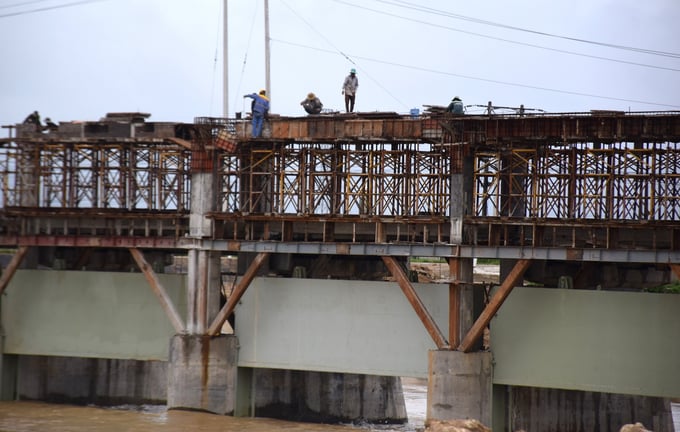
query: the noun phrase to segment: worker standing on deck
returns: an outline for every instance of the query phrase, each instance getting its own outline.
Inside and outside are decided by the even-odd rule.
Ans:
[[[307,96],[307,98],[300,103],[308,114],[319,114],[323,108],[323,104],[320,100],[314,93],[310,92]]]
[[[455,114],[460,115],[464,114],[464,107],[461,99],[457,96],[455,96],[447,108],[447,112]]]
[[[266,92],[263,88],[257,95],[255,93],[244,95],[244,98],[248,97],[253,99],[252,110],[252,137],[256,138],[261,136],[264,118],[268,115],[269,107],[269,100],[266,95]]]
[[[346,112],[353,112],[354,109],[356,92],[359,86],[358,79],[356,76],[356,70],[352,68],[349,75],[345,79],[343,85],[342,93],[345,97],[345,102]]]
[[[34,124],[36,128],[36,131],[41,132],[43,128],[41,122],[40,116],[37,110],[27,116],[23,123],[26,124]]]

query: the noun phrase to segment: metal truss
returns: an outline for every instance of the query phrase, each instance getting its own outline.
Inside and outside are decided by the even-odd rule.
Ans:
[[[273,241],[449,244],[457,223],[463,223],[455,242],[476,247],[635,248],[678,250],[680,239],[680,123],[678,114],[636,116],[615,114],[604,116],[584,115],[578,116],[426,118],[421,121],[408,118],[362,119],[340,117],[281,119],[273,123],[271,137],[254,139],[242,135],[246,122],[209,118],[192,125],[146,125],[131,137],[129,124],[102,132],[74,124],[77,133],[58,136],[35,134],[0,140],[0,232],[13,235],[172,235],[178,240],[188,233],[192,175],[213,173],[215,210],[205,215],[214,221],[213,238],[234,241]],[[223,144],[217,139],[223,131],[228,135]]]
[[[107,209],[131,211],[163,211],[184,212],[189,210],[190,184],[190,152],[180,146],[158,142],[139,141],[129,142],[108,142],[81,140],[77,142],[26,142],[10,143],[0,149],[0,171],[2,175],[2,189],[0,193],[0,206],[5,207],[29,207],[47,209]]]
[[[538,144],[531,148],[514,148],[492,151],[483,151],[475,154],[473,212],[476,217],[511,217],[547,220],[589,220],[643,222],[680,220],[680,142],[644,143],[617,142],[609,144],[577,143],[564,146]]]
[[[449,155],[438,146],[420,143],[276,143],[251,147],[236,154],[221,153],[218,176],[221,180],[219,208],[244,214],[254,214],[359,216],[363,215],[401,217],[424,215],[446,215],[449,211],[449,187],[452,168]]]

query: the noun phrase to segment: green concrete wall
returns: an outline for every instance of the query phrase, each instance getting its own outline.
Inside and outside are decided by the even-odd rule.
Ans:
[[[680,295],[630,292],[592,291],[524,287],[513,290],[491,324],[491,347],[495,360],[493,384],[498,384],[664,397],[680,397]]]
[[[399,376],[428,377],[428,351],[436,348],[433,341],[397,283],[359,281],[281,278],[255,278],[237,307],[235,329],[240,342],[239,367],[269,368]],[[443,333],[448,334],[448,284],[414,284],[414,288]]]
[[[0,317],[5,334],[4,354],[17,354],[149,360],[167,360],[170,340],[175,332],[157,298],[152,291],[142,273],[18,270],[2,296]],[[186,306],[186,275],[157,274],[159,279],[181,316],[185,316]]]

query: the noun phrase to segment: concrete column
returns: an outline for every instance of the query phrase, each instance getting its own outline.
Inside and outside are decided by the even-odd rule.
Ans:
[[[190,230],[190,236],[198,238],[208,237],[212,237],[213,225],[212,220],[205,217],[206,213],[214,211],[216,207],[216,198],[214,188],[214,177],[212,172],[195,172],[191,178],[191,197]]]
[[[187,333],[197,335],[204,334],[211,321],[219,313],[221,291],[222,290],[220,251],[188,250],[188,264],[187,280],[188,284],[187,299]]]
[[[195,250],[189,250],[188,255],[187,333],[198,335],[204,334],[212,319],[217,315],[220,306],[221,284],[221,270],[220,253],[215,251]],[[214,185],[214,176],[209,163],[199,164],[198,161],[203,159],[208,160],[209,154],[196,152],[197,161],[192,176],[190,227],[190,236],[196,238],[213,237],[213,223],[211,219],[205,217],[207,213],[214,211],[216,207],[216,197]]]
[[[427,406],[426,420],[476,419],[488,426],[491,426],[492,366],[492,356],[490,352],[482,352],[464,353],[456,351],[442,350],[433,350],[429,352]]]
[[[469,156],[464,157],[458,156],[462,158],[457,162],[460,166],[452,166],[450,200],[451,200],[450,211],[451,236],[450,243],[461,244],[466,242],[463,226],[463,220],[466,214],[470,213],[472,205],[473,187],[472,181],[473,163],[473,158]],[[459,284],[458,289],[452,289],[450,295],[457,295],[459,298],[452,300],[451,305],[458,305],[458,311],[450,311],[452,317],[457,316],[457,323],[451,323],[449,338],[453,341],[460,341],[467,333],[474,323],[475,318],[475,295],[473,285],[473,260],[469,258],[460,258],[452,263],[452,269],[456,272],[452,276],[461,281],[470,282]],[[451,334],[455,330],[457,334]],[[451,160],[457,161],[456,157]]]
[[[168,386],[167,405],[168,409],[185,409],[205,411],[223,415],[233,415],[236,403],[237,360],[238,344],[237,338],[232,335],[222,335],[215,337],[191,335],[176,335],[171,339],[168,367]]]

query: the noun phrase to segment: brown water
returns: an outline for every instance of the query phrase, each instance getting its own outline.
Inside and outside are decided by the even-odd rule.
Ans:
[[[293,432],[367,432],[371,431],[390,432],[413,432],[423,428],[426,414],[426,385],[422,380],[406,378],[402,380],[405,404],[410,423],[403,425],[330,425],[294,422],[261,418],[243,418],[180,410],[167,410],[165,406],[156,405],[140,406],[124,406],[112,408],[89,407],[22,401],[12,401],[0,402],[0,432],[157,432],[218,432],[232,431],[253,432],[283,430]]]
[[[239,418],[205,413],[175,410],[168,411],[163,408],[151,407],[140,410],[72,406],[18,401],[20,402],[0,402],[0,431],[5,432],[133,432],[185,432],[189,431],[212,432],[236,431],[259,432],[278,430],[294,432],[327,431],[340,431],[347,432],[361,429],[351,426],[321,425],[290,422],[267,419]]]
[[[12,402],[0,402],[0,432],[161,432],[221,432],[230,431],[259,432],[279,430],[294,432],[327,432],[338,431],[347,432],[386,431],[403,432],[416,430],[412,424],[394,426],[370,425],[329,425],[293,422],[260,418],[241,418],[198,412],[175,410],[166,410],[164,406],[154,406],[105,408],[52,404],[37,402],[16,401]]]
[[[0,432],[175,432],[226,432],[230,431],[259,432],[279,430],[294,432],[353,432],[375,431],[386,432],[391,431],[400,432],[417,430],[413,423],[401,426],[355,425],[324,425],[255,418],[240,418],[196,412],[174,410],[168,411],[161,406],[125,407],[113,408],[85,407],[34,402],[17,401],[15,402],[0,402]],[[414,410],[415,423],[422,428],[421,413],[422,398],[417,393],[411,393],[410,409]],[[675,430],[680,432],[680,404],[673,404]],[[409,409],[409,398],[407,397],[407,409]]]

